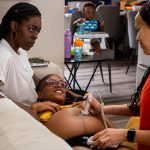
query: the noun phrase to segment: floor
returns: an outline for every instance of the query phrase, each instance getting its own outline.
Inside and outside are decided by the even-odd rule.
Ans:
[[[115,104],[119,104],[128,103],[129,100],[135,89],[136,85],[135,86],[136,78],[136,61],[134,61],[131,65],[127,75],[125,73],[128,61],[128,59],[120,59],[122,60],[117,60],[113,61],[111,65],[112,77],[112,93],[110,93],[109,87],[108,72],[107,65],[104,61],[102,65],[103,66],[104,82],[103,84],[101,77],[100,72],[98,69],[97,71],[92,82],[91,83],[88,89],[88,92],[94,91],[98,92],[101,96],[105,105]],[[92,73],[94,64],[87,63],[81,65],[77,73],[77,79],[82,89],[85,89],[86,86],[91,74]],[[117,116],[109,115],[108,117],[115,123],[117,127],[124,127],[126,124],[129,117]],[[68,71],[65,67],[65,76],[67,77],[69,73],[68,72]]]

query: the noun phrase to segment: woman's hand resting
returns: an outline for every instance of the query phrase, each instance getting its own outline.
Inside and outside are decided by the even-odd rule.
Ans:
[[[84,107],[84,101],[79,101],[81,102],[73,102],[72,107],[81,108],[83,109]]]
[[[127,140],[126,139],[128,129],[120,129],[106,128],[108,129],[104,129],[103,131],[96,133],[93,137],[92,135],[91,140],[95,141],[94,144],[91,145],[91,148],[97,147],[102,149],[106,148],[110,146],[117,145]]]
[[[54,113],[60,110],[60,105],[49,101],[45,102],[41,102],[32,104],[31,108],[33,112],[37,113],[36,114],[47,110],[52,111],[50,112]]]
[[[95,114],[100,113],[100,107],[101,107],[99,102],[98,102],[96,98],[93,97],[92,100],[93,101],[89,104],[91,105],[89,109],[89,112],[93,115],[97,115]],[[86,93],[83,98],[84,100],[85,101],[73,102],[72,106],[74,107],[83,108],[84,108],[85,104],[86,99],[87,100],[89,93]]]

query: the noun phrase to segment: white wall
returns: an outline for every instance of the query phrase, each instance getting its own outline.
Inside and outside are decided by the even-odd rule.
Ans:
[[[0,23],[3,16],[6,12],[10,6],[11,6],[15,3],[22,2],[28,2],[33,4],[38,7],[42,14],[42,29],[38,39],[37,40],[35,45],[29,52],[29,57],[34,57],[34,56],[38,57],[40,56],[57,64],[63,69],[64,61],[64,38],[63,40],[64,34],[64,0],[53,0],[55,1],[49,0],[4,0],[0,0]]]

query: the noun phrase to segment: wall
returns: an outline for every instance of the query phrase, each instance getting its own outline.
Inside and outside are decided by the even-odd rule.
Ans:
[[[143,50],[140,46],[139,44],[138,49],[138,59],[137,66],[136,81],[136,86],[138,86],[140,82],[141,81],[144,74],[144,73],[148,67],[150,63],[150,56],[145,54],[144,54]]]
[[[53,0],[55,1],[49,0],[24,0],[24,2],[28,2],[33,4],[38,7],[42,14],[42,29],[38,39],[37,40],[35,45],[28,53],[29,57],[34,57],[34,56],[38,57],[40,56],[57,64],[63,69],[64,61],[64,39],[63,41],[64,33],[64,1],[62,0]],[[0,0],[0,23],[4,14],[5,14],[9,7],[13,5],[14,3],[23,2],[22,0]]]

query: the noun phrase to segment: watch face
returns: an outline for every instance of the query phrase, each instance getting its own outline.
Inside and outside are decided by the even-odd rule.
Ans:
[[[132,128],[128,130],[127,136],[127,140],[130,142],[134,142],[134,140],[136,133],[135,129],[132,129]]]

